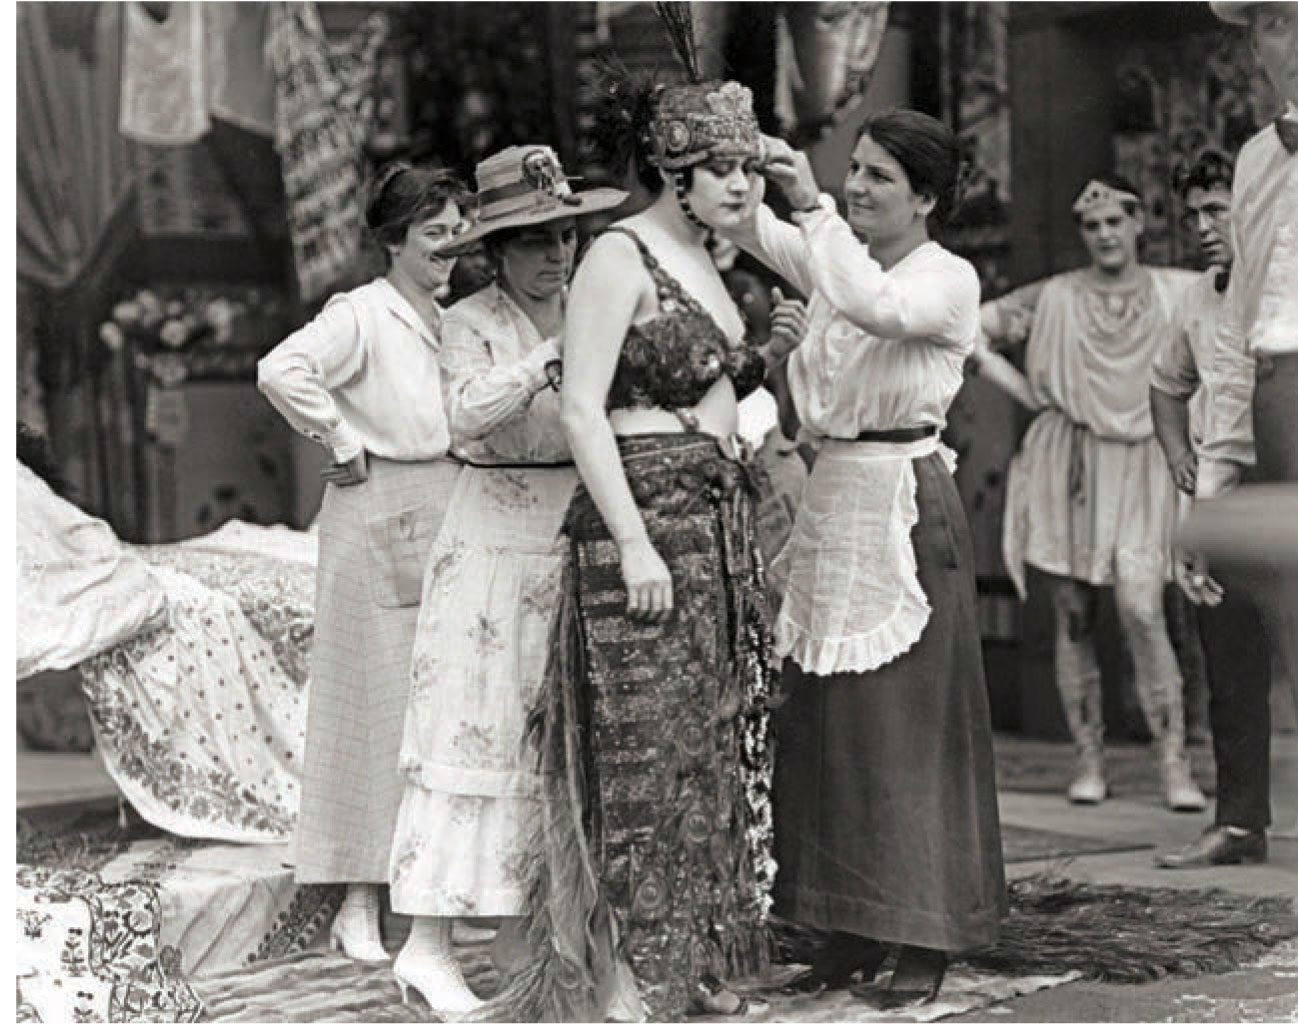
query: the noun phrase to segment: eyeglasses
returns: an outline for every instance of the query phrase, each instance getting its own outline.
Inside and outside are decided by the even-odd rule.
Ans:
[[[1180,215],[1180,224],[1186,231],[1198,231],[1206,220],[1209,226],[1220,229],[1228,223],[1231,209],[1228,205],[1214,203],[1205,205],[1196,209],[1192,208],[1187,209]]]

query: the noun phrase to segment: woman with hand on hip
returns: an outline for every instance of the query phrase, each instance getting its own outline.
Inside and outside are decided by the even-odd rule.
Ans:
[[[455,260],[445,250],[462,228],[463,184],[444,172],[395,163],[377,177],[366,208],[366,223],[388,259],[388,272],[368,284],[331,298],[317,317],[281,343],[258,364],[258,387],[295,429],[328,448],[333,457],[320,514],[315,627],[301,806],[294,842],[296,879],[303,884],[346,883],[348,892],[331,930],[331,943],[356,960],[387,960],[379,930],[379,885],[387,881],[390,846],[402,792],[398,759],[425,558],[461,467],[446,458],[450,439],[441,395],[440,343],[442,312],[435,297],[446,283]]]
[[[788,383],[804,434],[820,446],[789,543],[781,556],[787,589],[775,630],[775,653],[784,657],[784,702],[775,714],[776,912],[833,934],[798,990],[846,987],[859,970],[869,982],[893,944],[902,948],[889,988],[876,996],[884,1008],[933,999],[942,983],[948,953],[995,944],[1005,901],[989,712],[982,668],[971,543],[952,473],[954,459],[938,439],[978,331],[979,284],[973,267],[930,239],[930,223],[940,223],[953,206],[959,171],[958,142],[943,124],[911,110],[872,115],[861,128],[844,185],[847,218],[818,189],[807,158],[769,138],[764,174],[783,189],[794,211],[790,225],[762,207],[733,238],[810,296],[806,339],[788,361]]]
[[[524,911],[540,816],[541,782],[525,745],[526,720],[541,684],[565,551],[560,528],[578,479],[559,420],[559,381],[565,293],[577,249],[577,217],[612,208],[625,200],[625,192],[605,188],[573,193],[553,149],[536,146],[513,146],[482,161],[476,169],[478,216],[460,246],[482,241],[496,270],[495,282],[452,306],[444,318],[442,355],[453,456],[466,464],[450,502],[443,527],[428,558],[412,665],[412,686],[400,759],[406,782],[393,843],[391,874],[393,909],[415,917],[410,937],[393,967],[400,987],[415,986],[439,1014],[464,1012],[478,1005],[451,953],[451,928],[454,918],[504,918],[499,940],[518,936],[514,922]]]

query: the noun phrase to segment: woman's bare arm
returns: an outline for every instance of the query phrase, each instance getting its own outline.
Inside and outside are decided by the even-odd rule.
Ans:
[[[653,619],[664,617],[672,608],[670,574],[650,543],[646,528],[627,481],[614,434],[605,407],[623,341],[646,291],[645,271],[632,241],[613,232],[595,240],[578,268],[571,287],[565,323],[561,422],[581,477],[617,546],[628,594],[628,614]]]

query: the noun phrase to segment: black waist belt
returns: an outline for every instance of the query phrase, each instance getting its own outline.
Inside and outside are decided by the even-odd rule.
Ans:
[[[447,454],[449,459],[461,465],[483,470],[500,469],[535,470],[560,469],[574,468],[575,464],[572,460],[564,461],[542,462],[512,461],[482,462],[476,461],[461,454],[452,452]]]
[[[862,442],[881,442],[904,443],[917,441],[938,434],[938,428],[934,425],[901,428],[884,430],[869,430],[863,431],[856,436],[855,440]]]

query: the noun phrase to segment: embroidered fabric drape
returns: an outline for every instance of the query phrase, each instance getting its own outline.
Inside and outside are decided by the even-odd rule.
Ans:
[[[92,258],[106,224],[129,194],[132,176],[128,145],[118,132],[121,15],[125,5],[103,4],[87,28],[91,33],[89,52],[57,45],[51,8],[62,5],[24,4],[16,8],[16,80],[17,137],[22,143],[16,147],[17,273],[55,290],[69,285]]]
[[[375,13],[344,43],[334,47],[328,42],[315,3],[287,2],[272,5],[268,49],[276,77],[275,146],[282,159],[291,240],[301,299],[306,303],[326,293],[356,261],[360,247],[362,216],[363,144],[375,119],[372,93],[378,71],[377,54],[389,28],[386,16]]]
[[[870,82],[887,23],[888,3],[884,2],[827,2],[782,4],[782,18],[778,31],[777,114],[785,127],[811,139],[840,120],[862,99]]]

